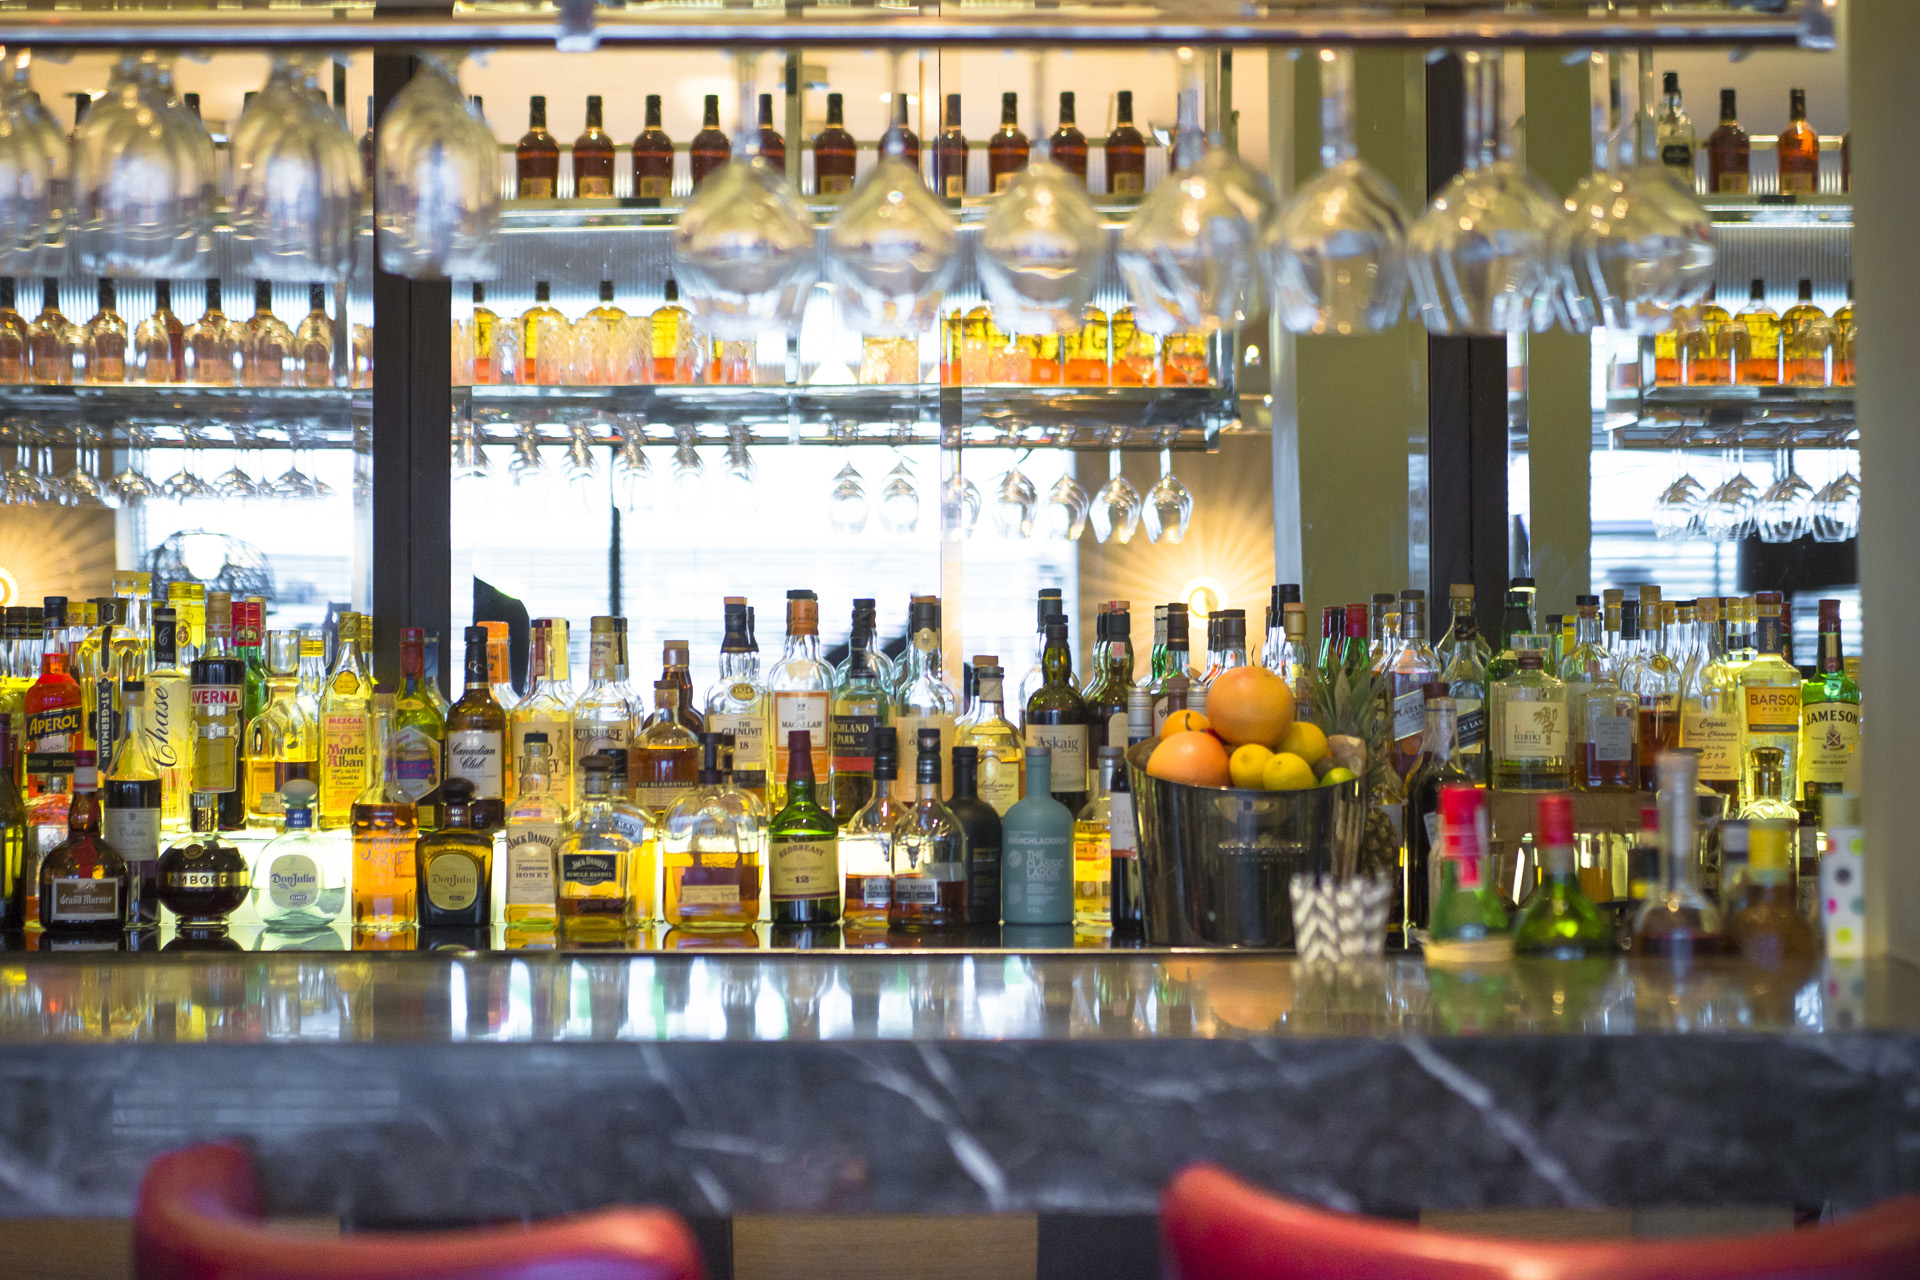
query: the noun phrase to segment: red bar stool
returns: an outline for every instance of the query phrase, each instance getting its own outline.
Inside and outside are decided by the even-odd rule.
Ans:
[[[208,1143],[160,1155],[149,1165],[139,1192],[134,1225],[135,1271],[144,1280],[544,1280],[702,1280],[702,1266],[693,1236],[677,1216],[662,1210],[612,1209],[537,1224],[442,1232],[349,1234],[330,1239],[264,1225],[259,1192],[248,1152],[233,1143]]]
[[[1895,1198],[1831,1226],[1740,1236],[1672,1240],[1557,1242],[1482,1237],[1323,1210],[1262,1192],[1214,1166],[1195,1165],[1180,1172],[1163,1195],[1160,1222],[1173,1280],[1913,1280],[1920,1275],[1920,1195]]]

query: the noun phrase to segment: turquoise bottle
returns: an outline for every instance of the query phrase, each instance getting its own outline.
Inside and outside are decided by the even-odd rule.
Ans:
[[[1045,746],[1030,746],[1025,749],[1026,796],[1010,808],[1002,820],[1002,919],[1009,925],[1071,925],[1073,912],[1071,871],[1074,815],[1054,797],[1051,788],[1051,750]]]

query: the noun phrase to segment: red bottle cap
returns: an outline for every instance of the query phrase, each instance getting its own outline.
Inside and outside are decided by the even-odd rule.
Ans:
[[[1648,805],[1641,808],[1641,815],[1640,830],[1644,833],[1659,833],[1659,812],[1656,806]]]
[[[1573,845],[1573,808],[1570,795],[1565,793],[1551,793],[1539,797],[1537,825],[1538,837],[1542,845],[1550,847]]]
[[[1345,633],[1348,638],[1366,638],[1368,625],[1368,605],[1364,603],[1345,605]]]
[[[1487,846],[1485,793],[1478,788],[1466,785],[1450,785],[1443,788],[1441,794],[1441,814],[1443,834],[1443,856],[1451,858],[1478,858],[1485,854]]]

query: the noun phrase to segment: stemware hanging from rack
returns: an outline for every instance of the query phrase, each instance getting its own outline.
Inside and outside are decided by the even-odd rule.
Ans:
[[[501,200],[498,148],[490,130],[470,112],[458,84],[458,56],[434,51],[419,52],[415,74],[393,99],[380,119],[376,137],[376,216],[381,267],[408,278],[490,280],[495,276]]]

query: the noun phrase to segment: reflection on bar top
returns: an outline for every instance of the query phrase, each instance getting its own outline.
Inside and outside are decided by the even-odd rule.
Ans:
[[[533,952],[382,955],[367,953],[12,957],[0,963],[0,1041],[16,1043],[129,1041],[152,1043],[702,1041],[1128,1039],[1522,1034],[1811,1033],[1920,1030],[1920,970],[1894,961],[1828,962],[1818,970],[1782,975],[1731,961],[1700,962],[1684,977],[1657,961],[1517,961],[1474,969],[1441,969],[1407,956],[1324,968],[1273,955],[1218,953],[610,953]]]

